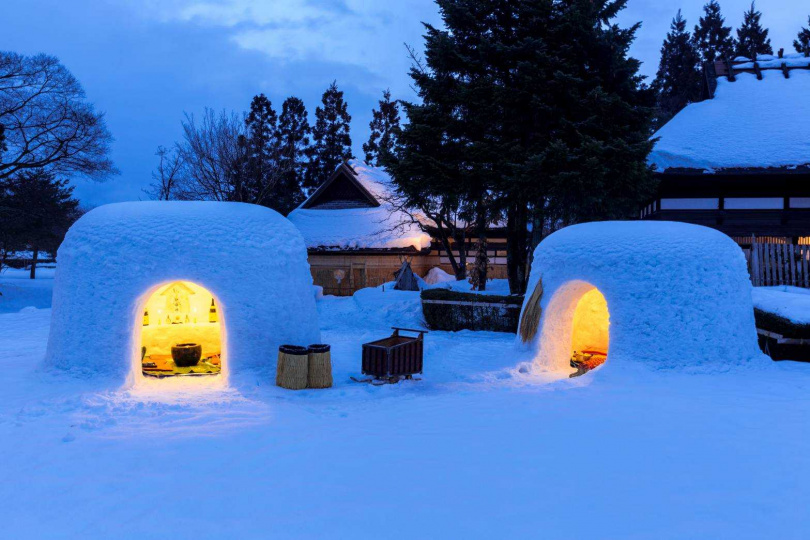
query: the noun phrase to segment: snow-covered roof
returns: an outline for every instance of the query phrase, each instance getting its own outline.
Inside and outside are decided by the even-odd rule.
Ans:
[[[406,213],[395,208],[391,201],[393,190],[391,178],[383,169],[372,167],[358,160],[350,160],[348,163],[353,179],[372,196],[379,206],[344,208],[329,208],[309,207],[317,192],[291,213],[288,217],[301,233],[308,248],[341,250],[348,249],[403,249],[412,247],[419,250],[430,246],[430,236],[421,230]]]
[[[725,77],[718,78],[715,98],[688,105],[654,135],[659,139],[648,159],[660,172],[669,169],[697,169],[712,172],[723,169],[772,168],[796,168],[810,165],[810,69],[791,69],[787,79],[779,68],[783,62],[793,68],[810,65],[810,59],[799,55],[788,55],[783,59],[758,58],[758,63],[763,79],[759,81],[754,73],[738,73],[735,82],[731,82]],[[734,69],[753,69],[753,63],[734,65]]]

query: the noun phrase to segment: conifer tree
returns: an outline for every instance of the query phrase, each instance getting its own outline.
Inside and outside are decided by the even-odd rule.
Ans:
[[[338,88],[335,80],[324,93],[322,97],[322,106],[317,107],[315,113],[316,121],[312,131],[313,144],[310,148],[310,158],[306,181],[306,187],[315,188],[325,181],[341,162],[353,158],[351,147],[350,126],[351,117],[347,110],[347,105],[343,97],[343,93]]]
[[[802,28],[793,44],[795,49],[799,53],[803,53],[805,57],[810,56],[810,17],[808,17],[808,28]]]
[[[30,272],[30,278],[34,280],[40,251],[55,252],[69,227],[78,217],[78,201],[73,196],[73,188],[68,180],[59,180],[54,174],[41,169],[28,169],[4,181],[5,191],[4,201],[0,211],[0,225],[2,225],[4,242],[10,239],[18,246],[30,249],[33,254]]]
[[[762,13],[756,10],[753,0],[750,7],[744,14],[744,18],[743,23],[737,31],[737,36],[735,54],[739,56],[756,59],[757,55],[764,54],[772,55],[773,51],[770,40],[768,37],[769,30],[762,27],[761,22]]]
[[[485,225],[506,216],[508,236],[507,255],[508,276],[512,292],[524,291],[530,245],[526,227],[531,216],[536,230],[544,230],[543,225],[634,216],[641,201],[652,193],[655,184],[645,160],[651,148],[649,140],[655,96],[642,82],[639,62],[627,55],[638,25],[625,30],[612,22],[627,0],[438,0],[444,28],[426,27],[425,66],[418,63],[410,70],[422,103],[405,105],[408,121],[401,131],[395,163],[389,167],[400,194],[437,223],[438,235],[459,231],[482,246],[486,243]],[[469,230],[452,227],[454,211],[474,226]],[[452,263],[459,279],[464,265]],[[485,261],[475,261],[478,269],[485,270]],[[457,246],[465,244],[451,235]]]
[[[379,110],[375,109],[372,112],[373,118],[369,125],[371,132],[368,142],[363,144],[363,150],[365,154],[365,160],[368,164],[376,166],[384,166],[386,162],[390,161],[393,155],[397,139],[401,131],[400,123],[399,106],[397,101],[391,101],[391,91],[386,89],[383,93],[383,99],[379,101]]]
[[[275,198],[277,210],[286,215],[301,203],[305,197],[302,189],[306,170],[306,154],[309,148],[311,128],[308,121],[306,108],[302,100],[296,97],[289,97],[284,102],[279,120],[278,129],[281,177]]]
[[[272,207],[271,196],[278,178],[279,154],[277,131],[277,113],[272,107],[271,101],[262,93],[253,98],[245,122],[246,131],[245,142],[247,150],[246,159],[246,179],[235,187],[238,192],[236,200],[258,204]]]
[[[662,125],[689,103],[698,99],[700,95],[701,73],[699,68],[700,58],[693,44],[690,33],[686,29],[686,22],[680,10],[672,21],[670,30],[661,49],[661,57],[656,78],[653,85],[658,94],[658,124]]]
[[[693,33],[694,44],[700,55],[703,62],[712,62],[726,58],[731,59],[734,53],[735,46],[734,39],[731,35],[731,27],[724,26],[725,19],[721,14],[720,4],[715,0],[710,0],[704,7],[704,15],[696,26]]]

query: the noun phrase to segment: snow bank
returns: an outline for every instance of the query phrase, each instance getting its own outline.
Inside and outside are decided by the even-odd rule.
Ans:
[[[781,71],[763,71],[763,80],[758,80],[754,74],[743,73],[738,75],[736,82],[730,82],[725,78],[719,78],[715,98],[701,102],[690,104],[654,135],[659,138],[648,160],[661,171],[671,168],[692,168],[710,171],[727,168],[747,168],[796,167],[810,164],[810,94],[810,70],[792,70],[789,79],[785,79]]]
[[[439,284],[455,282],[456,280],[455,276],[448,273],[439,267],[433,267],[427,274],[424,279],[424,280],[427,285],[439,285]]]
[[[58,265],[54,285],[52,322],[46,358],[47,365],[83,375],[103,376],[122,383],[140,381],[140,342],[144,305],[149,296],[163,284],[185,279],[206,288],[215,296],[224,333],[223,370],[230,373],[273,366],[280,343],[308,344],[320,341],[314,294],[303,239],[292,225],[276,212],[259,206],[236,203],[195,202],[140,202],[105,205],[91,211],[72,226],[57,254]]]
[[[761,358],[757,343],[750,284],[742,251],[730,238],[712,229],[688,224],[664,222],[604,222],[572,226],[552,234],[536,248],[528,292],[534,291],[541,279],[543,290],[539,328],[530,345],[537,350],[537,366],[550,369],[569,369],[572,343],[573,318],[579,299],[595,287],[605,296],[609,313],[609,338],[608,367],[636,360],[661,367],[696,366],[724,366]],[[532,295],[527,294],[522,319]]]
[[[373,208],[325,209],[299,207],[289,214],[289,218],[302,234],[308,248],[357,249],[391,249],[412,247],[419,250],[429,247],[431,242],[430,236],[422,231],[417,224],[410,223],[411,219],[407,214],[394,208],[390,201],[393,191],[390,178],[384,170],[372,167],[356,160],[350,160],[349,164],[356,174],[356,179],[381,205]]]
[[[810,324],[810,290],[788,286],[780,286],[778,287],[757,287],[753,289],[752,296],[754,308],[780,316],[797,324]]]

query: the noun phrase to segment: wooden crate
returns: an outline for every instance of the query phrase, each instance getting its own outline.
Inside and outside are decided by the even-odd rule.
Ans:
[[[410,377],[415,374],[421,374],[423,370],[423,336],[427,331],[393,327],[394,332],[390,337],[364,344],[362,348],[362,374],[379,378]],[[418,333],[417,337],[399,335],[401,331]]]

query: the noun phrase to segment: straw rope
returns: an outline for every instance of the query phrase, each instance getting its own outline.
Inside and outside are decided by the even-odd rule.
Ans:
[[[541,313],[540,303],[543,293],[542,278],[538,283],[527,303],[522,315],[520,322],[519,333],[522,341],[526,343],[532,340],[536,335],[538,330]]]

